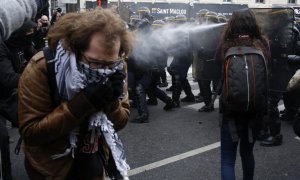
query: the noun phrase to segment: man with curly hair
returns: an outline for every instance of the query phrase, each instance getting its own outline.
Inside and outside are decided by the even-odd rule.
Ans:
[[[126,179],[129,167],[126,162],[123,146],[115,132],[125,127],[129,117],[129,105],[128,101],[126,64],[124,60],[132,46],[131,34],[127,30],[123,21],[110,10],[97,10],[83,13],[71,13],[66,15],[51,28],[48,35],[50,49],[45,49],[34,56],[29,63],[21,78],[19,86],[19,102],[20,132],[24,142],[25,166],[30,179],[104,179],[104,168],[111,177]],[[54,64],[55,72],[56,88],[60,102],[54,103],[49,80],[48,70],[46,64],[52,62],[45,59],[45,52],[55,52]]]

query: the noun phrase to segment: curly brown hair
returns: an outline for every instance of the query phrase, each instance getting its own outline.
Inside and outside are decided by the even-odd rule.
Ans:
[[[80,13],[69,13],[62,17],[54,26],[50,28],[48,35],[49,47],[52,49],[56,49],[57,43],[61,40],[65,49],[75,53],[77,56],[81,56],[83,52],[89,48],[89,44],[91,39],[91,36],[95,33],[101,32],[105,35],[106,41],[104,45],[107,49],[106,53],[110,54],[115,44],[116,40],[119,36],[121,44],[119,55],[122,56],[127,56],[131,50],[133,41],[132,34],[127,30],[124,22],[115,14],[110,10],[104,9]]]

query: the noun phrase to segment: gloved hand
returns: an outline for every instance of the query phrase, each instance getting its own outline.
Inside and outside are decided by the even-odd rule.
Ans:
[[[102,110],[106,103],[110,101],[111,98],[112,100],[113,94],[113,90],[110,82],[109,81],[105,84],[97,83],[93,84],[89,84],[86,88],[77,94],[70,100],[67,103],[68,108],[71,114],[72,114],[79,119],[83,119],[88,116],[97,111]]]
[[[124,72],[122,71],[117,71],[109,77],[109,81],[111,84],[112,90],[112,94],[113,94],[111,99],[112,101],[116,100],[123,94],[124,88],[124,80],[126,76]]]
[[[90,84],[82,91],[76,95],[73,99],[68,102],[68,107],[71,113],[75,116],[79,118],[83,118],[95,112],[95,109],[97,110],[102,110],[106,103],[112,102],[118,99],[123,92],[123,85],[124,87],[123,81],[126,77],[124,72],[120,71],[118,71],[109,77],[109,80],[104,84],[98,83]],[[87,104],[91,104],[96,108],[94,109],[90,109],[92,108]]]
[[[82,91],[87,98],[94,106],[95,108],[99,110],[102,109],[105,104],[113,99],[113,90],[112,85],[110,81],[109,81],[105,84],[98,83],[90,84]]]

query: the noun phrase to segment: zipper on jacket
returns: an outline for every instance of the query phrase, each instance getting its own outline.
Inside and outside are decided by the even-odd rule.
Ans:
[[[256,104],[256,84],[255,71],[253,57],[253,55],[249,56],[251,57],[251,61],[252,75],[253,83],[252,81],[253,87],[253,89],[251,94],[253,97],[253,108],[255,108]]]
[[[247,81],[247,112],[249,109],[249,103],[250,99],[248,98],[250,98],[249,79],[248,65],[247,62],[246,55],[244,55],[245,64],[245,68]]]

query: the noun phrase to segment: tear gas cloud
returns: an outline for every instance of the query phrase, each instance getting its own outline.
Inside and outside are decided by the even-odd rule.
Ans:
[[[154,61],[153,57],[159,57],[159,53],[165,52],[171,56],[177,55],[195,50],[202,49],[208,44],[210,44],[210,41],[214,41],[218,40],[221,36],[225,23],[220,24],[200,25],[184,24],[177,26],[171,25],[167,25],[161,28],[152,29],[149,31],[137,31],[135,34],[136,38],[132,54],[136,61],[145,61],[149,62]]]

